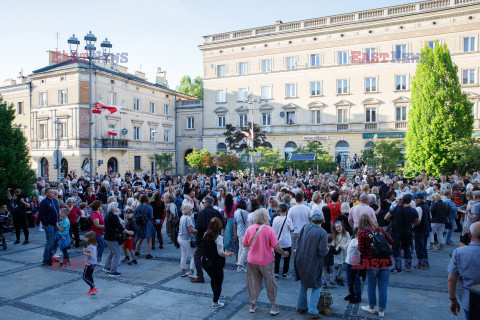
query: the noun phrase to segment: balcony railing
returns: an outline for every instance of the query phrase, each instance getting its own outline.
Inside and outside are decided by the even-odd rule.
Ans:
[[[128,140],[116,139],[102,139],[102,148],[105,149],[123,149],[128,148]]]
[[[365,123],[365,130],[377,130],[377,123]]]
[[[406,129],[407,127],[407,122],[396,122],[395,125],[395,129]]]
[[[349,125],[347,124],[337,124],[337,131],[348,131],[349,127]]]

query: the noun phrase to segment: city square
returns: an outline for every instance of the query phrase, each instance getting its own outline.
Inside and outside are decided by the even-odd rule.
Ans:
[[[316,319],[480,319],[480,4],[480,0],[376,1],[356,2],[347,0],[326,5],[306,0],[294,4],[271,0],[225,3],[217,0],[139,1],[133,6],[126,1],[85,2],[96,7],[81,17],[72,4],[40,3],[28,0],[25,7],[20,3],[5,3],[4,44],[28,50],[5,50],[0,65],[0,257],[0,319]],[[13,17],[26,13],[20,25]]]

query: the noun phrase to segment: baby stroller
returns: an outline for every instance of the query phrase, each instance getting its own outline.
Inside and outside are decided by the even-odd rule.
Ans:
[[[5,215],[0,215],[0,247],[2,247],[4,251],[5,250],[7,249],[7,245],[6,240],[4,234],[4,232],[13,232],[12,219],[9,217]]]

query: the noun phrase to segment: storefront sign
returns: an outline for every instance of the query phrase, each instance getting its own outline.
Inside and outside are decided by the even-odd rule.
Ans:
[[[304,135],[303,140],[309,141],[322,140],[328,140],[328,136],[305,136]]]
[[[477,137],[479,137],[480,135],[480,131],[473,131],[472,134],[472,136]]]
[[[377,133],[363,133],[362,135],[363,139],[373,139],[376,135],[377,139],[380,139],[389,138],[394,139],[405,138],[405,132],[381,132]]]

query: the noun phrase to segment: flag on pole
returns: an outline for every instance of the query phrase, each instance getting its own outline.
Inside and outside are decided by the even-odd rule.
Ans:
[[[94,109],[93,108],[92,113],[98,114],[101,114],[102,110]]]
[[[112,114],[116,112],[118,110],[117,107],[113,106],[106,106],[98,102],[96,103],[95,104],[95,108],[98,109],[107,109]]]
[[[117,133],[113,130],[108,130],[108,135],[113,136],[117,136]]]
[[[253,135],[251,130],[250,129],[250,133],[242,131],[242,132],[247,138],[252,139]]]

